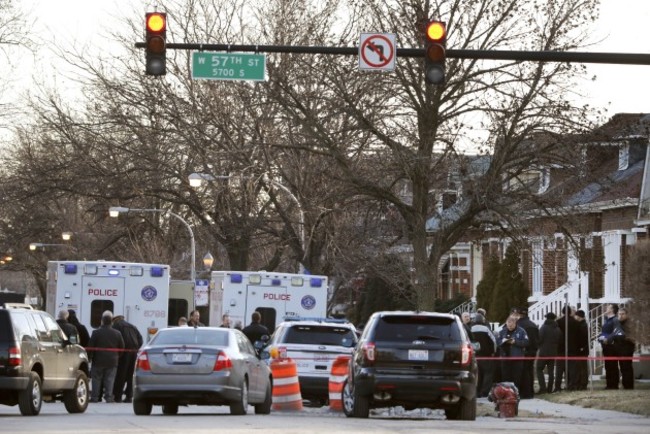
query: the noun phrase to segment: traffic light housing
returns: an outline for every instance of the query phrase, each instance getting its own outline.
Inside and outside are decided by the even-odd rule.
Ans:
[[[158,76],[162,76],[166,74],[166,28],[167,26],[166,13],[154,12],[150,12],[145,14],[146,38],[145,54],[146,66],[145,71],[146,75]]]
[[[425,33],[424,71],[426,84],[439,85],[445,85],[445,79],[446,42],[447,31],[445,22],[437,21],[430,21],[426,24]]]

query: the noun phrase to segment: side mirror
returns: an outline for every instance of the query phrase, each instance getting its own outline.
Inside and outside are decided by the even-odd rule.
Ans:
[[[471,344],[473,348],[474,352],[476,352],[480,351],[481,347],[480,342],[476,341],[477,342],[471,342]]]

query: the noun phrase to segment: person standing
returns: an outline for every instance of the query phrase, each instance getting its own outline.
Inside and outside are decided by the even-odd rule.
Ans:
[[[90,335],[87,328],[79,321],[74,310],[68,310],[69,315],[68,318],[68,322],[74,326],[77,330],[79,338],[79,344],[84,348],[88,346]]]
[[[231,328],[231,323],[230,318],[228,314],[223,314],[222,319],[222,325],[221,323],[220,327],[228,328]]]
[[[121,333],[124,343],[125,351],[120,354],[113,390],[115,402],[122,402],[122,395],[124,394],[124,402],[128,403],[132,402],[133,385],[132,384],[138,349],[143,345],[143,338],[137,327],[126,321],[122,315],[114,316],[113,323],[113,328]]]
[[[537,354],[539,337],[539,330],[536,324],[531,321],[528,316],[528,309],[524,307],[518,309],[519,317],[517,325],[525,330],[529,341],[524,353],[526,358],[523,362],[520,395],[521,399],[530,399],[534,398],[535,362],[535,358]]]
[[[566,305],[563,310],[564,315],[556,320],[560,331],[560,340],[558,346],[558,358],[555,368],[555,379],[554,392],[560,392],[563,378],[565,376],[565,389],[570,390],[572,386],[572,380],[575,375],[575,361],[566,359],[568,357],[576,355],[576,347],[575,342],[577,323],[573,316],[574,313],[570,306]]]
[[[461,319],[464,327],[471,342],[475,342],[475,340],[472,334],[471,327],[471,316],[469,312],[466,311],[461,313]]]
[[[189,321],[188,319],[187,325],[191,327],[202,327],[206,326],[204,324],[200,322],[200,312],[197,310],[193,310],[192,312],[191,310]]]
[[[589,369],[588,364],[589,348],[590,346],[588,325],[585,319],[585,312],[582,310],[578,310],[575,315],[575,318],[577,322],[575,342],[576,348],[576,354],[580,359],[575,360],[575,375],[574,382],[572,386],[572,390],[586,390],[589,382]]]
[[[499,348],[499,354],[502,359],[500,365],[501,369],[501,381],[514,383],[518,390],[521,390],[521,383],[523,368],[523,358],[525,355],[525,349],[529,344],[528,336],[523,328],[517,326],[518,315],[510,315],[507,319],[497,338],[497,344]]]
[[[490,391],[493,382],[494,360],[492,360],[496,353],[496,339],[493,333],[486,324],[485,318],[482,314],[476,313],[474,320],[474,324],[471,329],[473,336],[480,345],[480,349],[476,352],[478,368],[477,397],[487,397]]]
[[[618,311],[618,318],[619,328],[615,329],[612,335],[612,339],[615,350],[617,356],[622,357],[618,360],[618,364],[620,371],[622,384],[625,389],[634,389],[634,377],[632,359],[635,348],[635,343],[632,336],[629,317],[627,308],[620,308]]]
[[[552,393],[554,384],[555,357],[557,357],[560,340],[560,336],[561,332],[556,321],[557,317],[552,311],[546,314],[544,323],[540,327],[539,334],[537,367],[536,368],[539,387],[539,393]],[[548,383],[545,382],[544,371],[545,367],[548,375]]]
[[[120,353],[124,348],[124,341],[119,331],[113,329],[112,324],[113,314],[109,311],[105,311],[102,316],[101,321],[101,325],[98,329],[94,330],[89,340],[88,357],[92,364],[91,372],[92,384],[92,390],[90,402],[99,402],[100,393],[103,393],[106,402],[114,402],[113,393],[114,384]]]
[[[245,327],[242,331],[248,338],[254,346],[255,342],[260,340],[262,336],[270,334],[267,327],[261,324],[261,315],[258,311],[254,311],[251,316],[251,324]]]
[[[619,308],[614,304],[609,304],[606,306],[605,319],[598,339],[601,344],[603,357],[605,358],[604,363],[606,382],[606,389],[618,389],[620,372],[617,360],[615,359],[616,353],[613,342],[610,338],[614,331],[619,326],[617,316]]]
[[[67,338],[75,343],[80,344],[78,331],[75,326],[68,322],[69,314],[68,310],[62,309],[64,310],[59,311],[57,320],[56,321],[65,334]]]

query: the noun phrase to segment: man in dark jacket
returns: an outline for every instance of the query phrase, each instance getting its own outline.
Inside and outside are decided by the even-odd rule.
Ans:
[[[589,370],[587,357],[589,356],[589,348],[590,346],[588,325],[585,319],[585,312],[582,310],[578,310],[575,315],[575,318],[577,322],[575,342],[576,348],[576,356],[583,358],[575,361],[575,377],[571,388],[574,390],[586,390],[588,385],[589,377]]]
[[[577,335],[577,321],[573,318],[574,313],[570,306],[566,306],[563,310],[564,315],[557,320],[558,326],[561,332],[560,337],[560,341],[558,347],[558,356],[564,357],[567,356],[574,356],[578,353],[575,343],[575,339]],[[565,387],[570,390],[572,386],[572,382],[575,375],[575,360],[558,360],[556,364],[555,375],[555,384],[554,391],[559,392],[562,390],[561,386],[563,378],[565,375]]]
[[[102,392],[106,402],[114,402],[113,393],[114,383],[120,354],[124,348],[124,341],[120,332],[112,328],[112,322],[113,316],[111,311],[105,311],[102,316],[101,325],[98,329],[94,330],[90,338],[89,343],[88,356],[92,363],[91,375],[92,381],[92,392],[90,402],[99,402],[100,391]]]
[[[125,346],[125,351],[120,355],[113,389],[115,402],[122,402],[122,395],[125,394],[124,402],[132,402],[132,383],[138,349],[142,346],[143,342],[142,336],[138,329],[132,324],[126,321],[122,315],[114,316],[113,323],[113,328],[119,331],[123,338]]]
[[[253,321],[241,331],[248,337],[252,344],[261,339],[261,337],[265,335],[269,335],[269,331],[265,326],[261,324],[261,314],[257,311],[252,313],[251,320]]]
[[[79,337],[78,332],[76,327],[68,322],[69,312],[66,310],[61,310],[58,314],[58,318],[56,321],[65,334],[68,339],[75,343],[79,344]]]
[[[496,350],[496,339],[493,333],[487,325],[485,318],[482,314],[476,313],[474,320],[474,325],[472,325],[471,330],[475,340],[480,344],[480,348],[476,353],[476,357],[485,358],[477,361],[478,367],[477,397],[487,397],[492,386],[495,361],[488,359],[495,356]]]
[[[88,346],[90,335],[87,329],[78,319],[74,310],[71,309],[67,311],[69,312],[68,322],[74,326],[77,330],[79,338],[79,344],[84,348]]]
[[[558,354],[558,349],[560,341],[560,336],[561,332],[556,321],[557,317],[554,313],[550,312],[546,314],[545,321],[540,328],[538,345],[537,376],[539,387],[539,393],[552,393],[554,382],[555,358]],[[548,378],[548,383],[546,383],[544,375],[544,368],[547,368]]]
[[[524,307],[518,309],[519,319],[517,325],[525,330],[529,340],[529,343],[525,350],[525,355],[526,359],[523,361],[523,365],[520,394],[520,399],[530,399],[534,398],[534,383],[535,375],[534,364],[538,348],[539,332],[537,325],[530,320],[528,316],[528,309]]]
[[[610,338],[614,331],[619,325],[617,316],[618,312],[618,306],[614,304],[608,304],[606,308],[605,319],[598,339],[601,344],[603,356],[605,359],[604,364],[606,380],[606,389],[618,389],[620,374],[618,364],[615,358],[616,352],[613,342]]]
[[[499,332],[497,339],[497,345],[499,349],[499,355],[503,358],[501,361],[501,381],[512,382],[516,385],[518,390],[521,390],[521,382],[523,367],[523,360],[521,359],[525,354],[525,349],[529,344],[528,337],[524,329],[517,325],[518,318],[516,315],[512,315],[507,318],[506,323]]]
[[[632,358],[635,350],[636,345],[632,335],[632,331],[627,308],[620,308],[618,311],[618,328],[614,330],[611,339],[615,348],[617,356],[622,358],[618,360],[621,376],[622,384],[625,389],[634,389],[634,378]]]

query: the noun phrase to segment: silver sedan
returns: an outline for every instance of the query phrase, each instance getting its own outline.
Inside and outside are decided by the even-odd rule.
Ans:
[[[212,327],[177,327],[160,330],[149,343],[139,350],[134,378],[134,391],[133,408],[136,415],[150,415],[153,405],[162,405],[163,414],[170,415],[177,414],[179,405],[229,405],[231,415],[245,415],[249,404],[253,405],[257,414],[270,414],[272,400],[272,376],[269,367],[261,361],[253,346],[245,335],[238,330]]]

